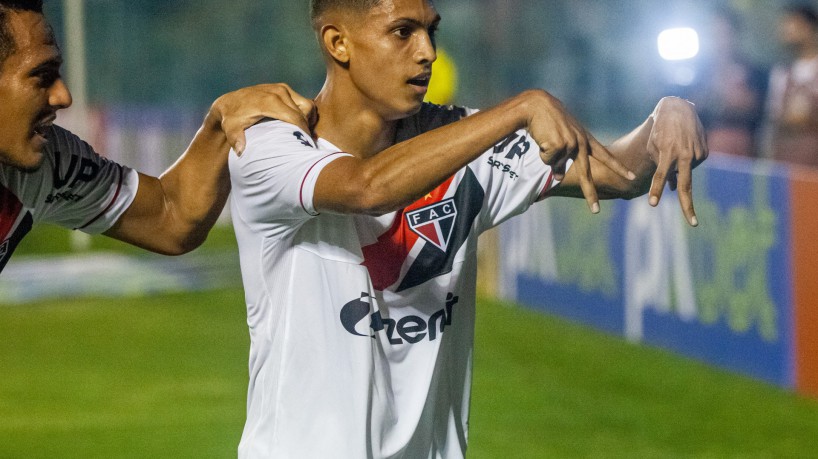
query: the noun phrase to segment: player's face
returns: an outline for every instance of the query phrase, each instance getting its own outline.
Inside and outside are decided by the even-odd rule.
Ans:
[[[15,51],[4,62],[0,68],[0,131],[0,163],[27,170],[36,169],[41,164],[46,140],[42,132],[55,120],[57,110],[70,106],[71,96],[60,76],[61,55],[43,15],[30,12],[11,12],[7,17],[8,25],[15,43]]]
[[[440,18],[430,0],[384,0],[372,9],[351,27],[349,72],[361,95],[386,119],[399,119],[417,113],[426,94],[431,76],[432,63],[436,60],[434,36]]]

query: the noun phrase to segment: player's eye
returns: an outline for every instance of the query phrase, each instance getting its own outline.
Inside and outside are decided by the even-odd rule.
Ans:
[[[61,79],[61,75],[58,67],[52,68],[46,67],[34,71],[31,75],[31,77],[35,78],[37,82],[37,86],[43,89],[49,88],[55,84],[57,80]]]
[[[60,78],[60,74],[56,72],[50,72],[35,76],[38,80],[38,87],[45,89],[49,88],[54,85],[56,81]]]
[[[395,35],[402,39],[407,39],[411,37],[412,35],[412,31],[410,28],[406,27],[400,27],[394,31]]]

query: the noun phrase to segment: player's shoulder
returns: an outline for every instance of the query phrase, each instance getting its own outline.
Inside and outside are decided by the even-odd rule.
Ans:
[[[47,140],[45,151],[47,159],[53,159],[55,162],[70,161],[72,156],[87,157],[100,157],[88,143],[67,129],[57,125],[52,125],[44,133]]]
[[[399,124],[397,134],[397,141],[400,142],[421,134],[447,125],[460,120],[472,114],[473,110],[462,107],[450,105],[440,105],[429,103],[423,103],[419,112],[412,116],[402,120]]]
[[[251,151],[261,149],[265,150],[276,149],[289,149],[302,147],[315,149],[317,147],[310,134],[297,126],[283,121],[271,119],[265,119],[246,130],[246,134],[247,144],[246,151]]]
[[[78,136],[67,129],[55,124],[48,127],[44,133],[48,141],[47,148],[63,148],[69,146],[74,146],[80,142],[84,143]]]

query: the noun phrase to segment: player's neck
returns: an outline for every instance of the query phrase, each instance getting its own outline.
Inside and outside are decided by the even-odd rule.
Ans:
[[[345,91],[331,86],[329,81],[315,100],[319,115],[319,120],[314,129],[316,134],[346,152],[362,158],[370,157],[393,145],[397,121],[388,121],[376,111],[357,98],[348,96],[352,91]]]

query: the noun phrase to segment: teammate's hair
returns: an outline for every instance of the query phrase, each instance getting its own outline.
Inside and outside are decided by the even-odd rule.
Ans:
[[[42,0],[0,0],[0,67],[9,56],[14,53],[16,45],[14,38],[8,26],[8,17],[11,12],[27,11],[42,14],[42,8],[43,4]]]
[[[335,9],[346,9],[358,12],[366,11],[380,4],[381,0],[310,0],[310,17],[313,27],[317,30],[319,26],[321,16],[328,11]]]
[[[808,4],[802,3],[797,3],[784,7],[784,13],[795,16],[807,22],[813,30],[818,30],[818,13],[815,8]]]

